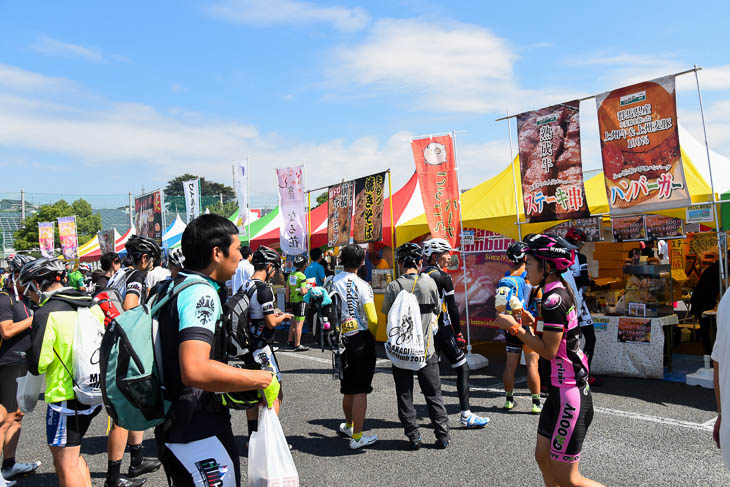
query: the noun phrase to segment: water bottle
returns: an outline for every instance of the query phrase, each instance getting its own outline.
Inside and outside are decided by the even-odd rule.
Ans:
[[[322,329],[325,331],[329,331],[331,327],[331,326],[327,317],[323,315],[322,320]]]

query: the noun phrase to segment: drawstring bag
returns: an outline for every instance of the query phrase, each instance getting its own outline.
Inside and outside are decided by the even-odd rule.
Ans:
[[[19,409],[24,413],[28,413],[32,412],[38,400],[41,390],[44,378],[44,375],[34,375],[29,372],[25,376],[16,378],[18,385],[16,396]]]
[[[424,338],[419,302],[413,293],[419,277],[416,277],[411,291],[404,290],[399,281],[396,281],[401,289],[388,313],[387,320],[387,340],[385,344],[385,351],[393,366],[403,369],[418,371],[426,365],[427,345]]]
[[[276,486],[299,487],[299,477],[289,449],[288,444],[277,415],[274,409],[265,407],[260,409],[258,424],[258,430],[252,434],[249,444],[248,463],[247,487],[265,487]]]

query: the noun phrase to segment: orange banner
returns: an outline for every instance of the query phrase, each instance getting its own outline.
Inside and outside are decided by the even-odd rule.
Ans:
[[[596,97],[606,191],[612,215],[685,207],[691,204],[682,165],[677,125],[675,81],[673,75],[637,84],[601,94]]]
[[[455,248],[459,247],[460,241],[459,229],[460,225],[460,197],[456,169],[453,139],[451,135],[435,136],[420,139],[415,139],[411,142],[422,198],[431,236],[435,238],[444,238]]]

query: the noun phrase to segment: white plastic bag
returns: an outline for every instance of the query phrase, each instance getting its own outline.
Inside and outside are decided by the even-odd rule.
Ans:
[[[73,346],[73,377],[75,382],[74,389],[76,399],[85,404],[95,406],[103,403],[100,381],[100,348],[105,329],[103,323],[96,318],[88,308],[78,308],[77,315],[77,321]]]
[[[425,342],[419,305],[416,296],[403,288],[396,297],[388,313],[387,320],[387,340],[385,344],[386,354],[394,366],[403,369],[418,371],[426,365],[426,351],[427,346]]]
[[[258,431],[252,434],[249,445],[247,487],[263,487],[276,486],[299,487],[299,477],[289,449],[287,441],[275,410],[263,407],[260,411],[258,425]]]
[[[28,372],[25,376],[16,378],[18,386],[16,395],[18,406],[22,412],[27,413],[32,412],[38,400],[44,379],[44,375],[36,376]]]

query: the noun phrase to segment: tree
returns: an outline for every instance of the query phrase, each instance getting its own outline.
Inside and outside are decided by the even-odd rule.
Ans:
[[[324,192],[317,196],[316,200],[317,206],[316,204],[315,208],[327,202],[328,200],[328,192]]]
[[[220,201],[216,200],[216,202],[208,206],[207,207],[211,213],[219,215],[229,219],[238,208],[238,204],[236,200],[226,201],[221,205]],[[202,213],[205,211],[205,207],[201,208]]]
[[[38,235],[38,222],[56,222],[57,228],[57,217],[76,216],[77,231],[79,246],[83,245],[93,238],[102,227],[100,214],[93,214],[91,205],[83,199],[75,200],[70,206],[65,200],[60,200],[51,205],[42,205],[36,213],[26,219],[22,228],[14,234],[15,242],[14,246],[16,250],[30,250],[39,248]],[[55,246],[60,248],[60,238],[56,227],[54,232]]]
[[[204,196],[213,196],[218,197],[222,194],[224,198],[235,198],[235,193],[233,188],[224,184],[206,180],[204,177],[200,177],[201,181],[201,194]],[[183,182],[189,180],[198,178],[198,176],[187,173],[170,180],[164,190],[165,196],[166,198],[174,196],[184,197]]]

